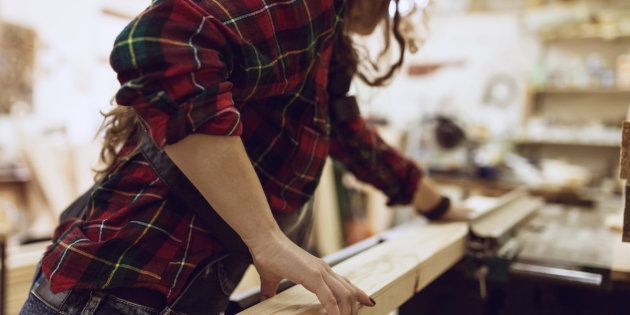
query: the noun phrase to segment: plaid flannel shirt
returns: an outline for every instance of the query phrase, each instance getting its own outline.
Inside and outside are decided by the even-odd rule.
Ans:
[[[341,161],[361,179],[378,187],[388,195],[392,204],[409,204],[421,175],[420,169],[386,144],[360,116],[332,127],[328,115],[327,77],[335,35],[342,23],[343,0],[300,1],[296,0],[158,0],[131,22],[117,38],[111,56],[111,63],[122,85],[115,98],[119,104],[133,107],[158,148],[176,142],[192,133],[241,137],[273,211],[291,212],[303,205],[314,193],[325,159],[329,154]],[[172,199],[169,190],[141,154],[129,154],[137,144],[131,139],[122,149],[113,171],[93,187],[87,204],[76,203],[66,211],[85,210],[85,216],[64,220],[55,231],[54,241],[45,254],[42,266],[54,292],[72,289],[99,289],[129,287],[142,287],[160,291],[170,303],[181,291],[193,269],[209,256],[225,250],[221,244],[207,234],[210,227],[200,221],[194,213]]]

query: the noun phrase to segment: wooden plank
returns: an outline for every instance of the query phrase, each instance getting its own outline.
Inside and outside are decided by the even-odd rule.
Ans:
[[[545,204],[542,199],[525,195],[503,205],[499,208],[490,212],[479,218],[471,221],[471,231],[477,236],[487,238],[499,238],[533,214]]]
[[[20,140],[24,143],[29,143],[23,149],[25,160],[27,164],[32,172],[33,182],[39,186],[47,204],[56,218],[71,203],[78,194],[74,181],[74,174],[72,170],[72,157],[67,145],[62,145],[51,140],[52,135],[35,133],[30,131],[25,130],[21,133]]]
[[[341,220],[339,215],[340,211],[337,202],[337,195],[335,187],[335,181],[332,164],[332,160],[328,159],[325,164],[320,182],[314,196],[314,232],[318,251],[322,255],[327,255],[335,252],[339,250],[343,247],[343,239],[341,227]]]
[[[8,315],[17,314],[26,300],[37,265],[43,254],[50,242],[42,242],[21,246],[9,247],[7,250],[7,259],[6,263],[7,269],[7,301],[6,310]]]
[[[361,307],[358,314],[384,314],[395,309],[455,263],[461,259],[465,252],[465,241],[468,231],[467,223],[427,224],[418,223],[416,228],[411,229],[398,237],[380,244],[341,263],[333,268],[338,273],[348,278],[377,302],[376,308]],[[320,314],[323,310],[315,295],[309,292],[301,286],[296,286],[281,293],[275,297],[246,310],[240,314]]]
[[[502,208],[510,203],[527,195],[527,191],[522,188],[515,189],[497,197],[477,196],[472,196],[464,201],[465,206],[473,210],[472,211],[469,217],[472,220],[476,220],[480,219],[484,216]]]

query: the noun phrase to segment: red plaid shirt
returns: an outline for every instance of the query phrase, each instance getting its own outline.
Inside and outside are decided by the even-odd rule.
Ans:
[[[329,154],[342,162],[361,179],[383,190],[390,198],[391,205],[410,202],[421,174],[419,169],[389,146],[359,117],[331,127],[328,112],[327,79],[335,34],[340,30],[344,0],[301,1],[293,0],[158,0],[127,26],[116,40],[111,57],[111,63],[122,85],[116,97],[118,103],[135,108],[153,141],[160,147],[176,142],[193,133],[241,137],[273,211],[291,212],[303,205],[314,193],[325,159]],[[88,288],[143,287],[161,291],[170,303],[180,292],[194,268],[205,258],[224,249],[206,232],[211,228],[198,219],[192,210],[183,208],[170,197],[168,187],[161,181],[141,154],[128,155],[137,144],[131,139],[122,149],[114,171],[94,187],[88,202],[85,217],[66,220],[57,228],[53,242],[43,260],[43,270],[55,292],[71,289]]]

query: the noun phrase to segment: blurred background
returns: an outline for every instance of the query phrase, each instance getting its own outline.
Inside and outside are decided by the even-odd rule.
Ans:
[[[476,274],[455,268],[436,281],[415,304],[407,307],[408,313],[462,313],[436,301],[453,297],[454,283],[458,284],[458,304],[469,313],[526,314],[622,314],[624,294],[630,293],[630,249],[621,243],[623,184],[618,178],[621,126],[630,106],[630,2],[626,0],[437,0],[426,7],[430,18],[427,26],[418,26],[428,36],[415,55],[409,55],[401,72],[388,87],[375,89],[355,81],[351,91],[357,96],[364,115],[379,129],[386,140],[420,163],[450,197],[475,206],[485,200],[471,196],[497,196],[518,188],[525,189],[546,203],[510,240],[519,241],[518,259],[540,266],[587,272],[597,279],[592,281],[550,280],[541,275],[509,276],[493,268],[483,281],[486,294],[479,294],[481,280]],[[97,166],[100,138],[95,135],[119,85],[108,61],[114,38],[130,20],[148,5],[148,0],[54,0],[0,0],[0,229],[7,254],[3,256],[4,310],[14,315],[26,297],[33,270],[57,222],[58,214],[93,183],[93,168]],[[317,221],[310,250],[320,255],[327,255],[412,219],[414,210],[402,207],[388,209],[384,196],[357,180],[337,163],[328,163],[317,196]],[[379,36],[356,39],[373,52],[384,44]],[[424,7],[427,1],[414,1]]]

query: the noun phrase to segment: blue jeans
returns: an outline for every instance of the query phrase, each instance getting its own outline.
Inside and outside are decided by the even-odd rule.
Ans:
[[[229,302],[229,297],[249,265],[227,255],[223,255],[210,261],[194,275],[181,295],[172,303],[163,309],[159,310],[118,297],[103,290],[72,290],[54,293],[50,290],[48,281],[39,267],[28,298],[20,311],[20,315],[31,315],[38,314],[45,315],[60,314],[67,315],[71,314],[92,315],[128,314],[141,315],[174,315],[197,314],[220,314],[224,312]]]
[[[93,290],[74,290],[62,292],[55,294],[50,291],[47,280],[42,277],[41,269],[34,281],[31,291],[27,300],[20,311],[20,315],[28,315],[39,314],[43,315],[64,314],[119,314],[156,315],[160,313],[158,310],[153,309],[107,294],[103,291]]]

